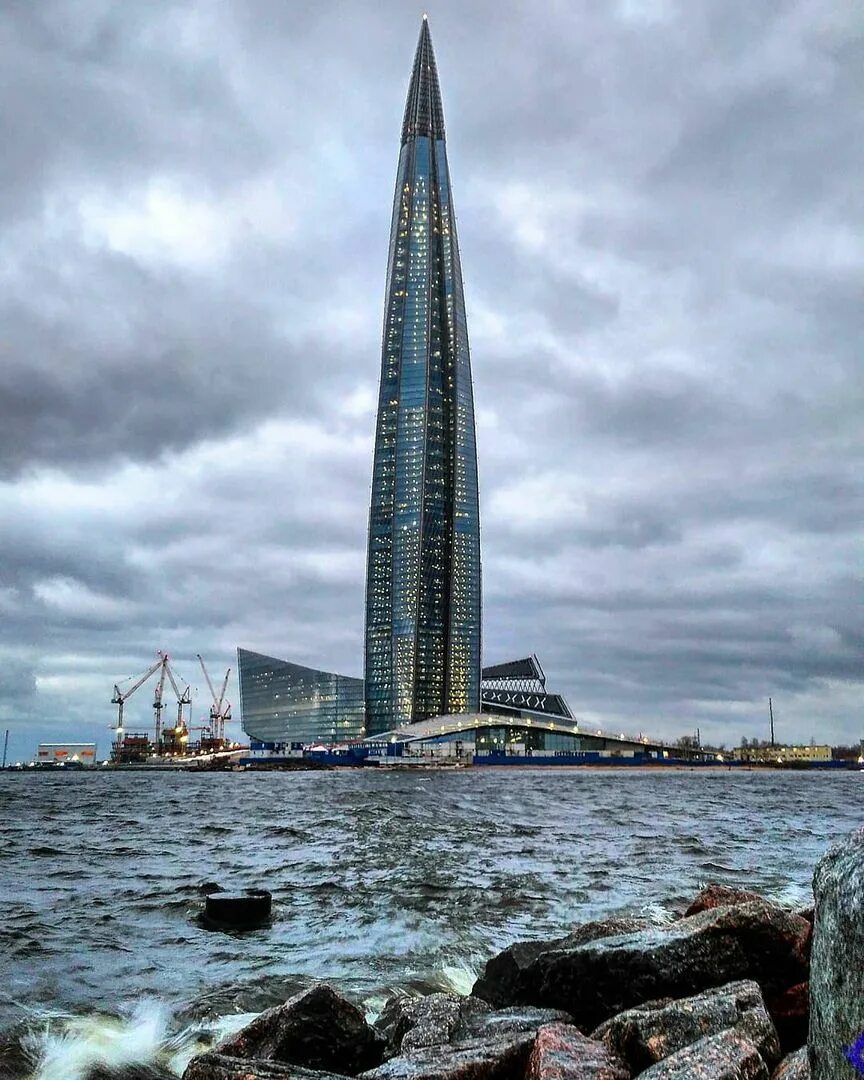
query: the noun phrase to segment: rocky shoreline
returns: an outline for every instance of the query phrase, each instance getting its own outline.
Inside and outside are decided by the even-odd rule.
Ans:
[[[446,993],[390,999],[373,1026],[359,1009],[326,984],[317,984],[263,1014],[238,1034],[190,1062],[182,1080],[273,1080],[358,1077],[362,1080],[696,1080],[846,1080],[857,1075],[849,1053],[864,1015],[864,836],[863,829],[830,851],[814,875],[815,906],[807,910],[791,911],[752,893],[713,884],[702,890],[680,919],[662,928],[637,919],[615,918],[579,925],[561,939],[515,943],[488,961],[468,998]]]
[[[568,1077],[625,1080],[638,1076],[651,1080],[693,1077],[794,1080],[809,1075],[804,1052],[808,1023],[808,962],[813,912],[791,912],[749,893],[712,885],[699,894],[682,919],[662,928],[643,920],[615,918],[581,925],[563,939],[517,943],[490,960],[468,998],[446,993],[390,999],[374,1025],[327,984],[318,984],[262,1015],[240,1033],[189,1063],[183,1080],[275,1080],[279,1078],[353,1076],[368,1080],[564,1080]]]
[[[703,889],[680,918],[663,927],[637,918],[612,918],[578,925],[560,939],[514,943],[489,960],[468,997],[450,993],[392,996],[374,1022],[327,983],[319,982],[263,1013],[237,1033],[190,1061],[182,1080],[458,1080],[758,1080],[855,1080],[864,1069],[855,1058],[864,1027],[864,828],[831,849],[814,874],[814,907],[793,911],[749,892],[716,884]],[[149,1066],[91,1071],[86,1080],[168,1080],[170,1074]]]

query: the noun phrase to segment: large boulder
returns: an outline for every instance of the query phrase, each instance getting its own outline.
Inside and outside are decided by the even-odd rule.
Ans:
[[[534,1005],[563,1009],[573,1016],[577,1025],[588,1031],[618,1012],[656,998],[689,996],[711,987],[742,979],[754,979],[766,994],[777,994],[788,986],[806,978],[807,966],[804,949],[810,927],[806,921],[781,908],[762,901],[709,910],[664,927],[596,941],[540,954],[523,973],[522,980]]]
[[[727,1030],[717,1034],[707,1036],[654,1065],[640,1075],[639,1080],[768,1080],[769,1073],[765,1063],[751,1042],[733,1030]]]
[[[538,957],[544,953],[560,949],[572,948],[601,938],[625,934],[648,928],[651,924],[648,920],[628,917],[614,917],[609,919],[593,921],[582,925],[566,936],[551,940],[516,942],[486,962],[483,973],[474,984],[472,995],[483,999],[498,1007],[519,1004],[531,1004],[532,986],[524,981],[524,974]]]
[[[684,913],[685,917],[716,908],[757,901],[765,899],[758,894],[747,890],[716,883],[708,883],[696,896]]]
[[[293,1064],[285,1064],[223,1055],[216,1052],[210,1052],[198,1056],[188,1065],[181,1080],[347,1080],[343,1075],[307,1069]]]
[[[622,1062],[602,1043],[588,1038],[571,1025],[556,1023],[543,1026],[537,1034],[525,1074],[526,1080],[629,1080],[630,1074]]]
[[[601,1040],[615,1055],[624,1060],[634,1074],[639,1073],[702,1038],[731,1029],[748,1038],[756,1048],[769,1067],[777,1063],[781,1056],[777,1033],[765,1007],[759,985],[752,981],[739,981],[684,999],[647,1003],[619,1014],[604,1023],[591,1034],[593,1039]]]
[[[247,1059],[300,1066],[305,1068],[351,1075],[378,1065],[384,1057],[385,1041],[366,1021],[361,1011],[326,984],[321,983],[305,989],[283,1004],[263,1013],[239,1032],[222,1042],[215,1050],[221,1057]]]
[[[845,1055],[861,1037],[864,1030],[864,829],[859,829],[833,846],[817,865],[813,881],[815,905],[810,977],[810,1018],[808,1042],[811,1072],[814,1080],[849,1080],[859,1074]]]
[[[522,1079],[534,1041],[535,1035],[531,1032],[504,1034],[497,1038],[480,1038],[453,1044],[423,1047],[391,1059],[376,1069],[362,1074],[361,1080],[518,1080]]]
[[[376,1023],[376,1028],[387,1037],[389,1053],[393,1054],[449,1042],[463,1032],[465,1021],[470,1017],[490,1012],[492,1007],[482,999],[461,996],[454,993],[439,992],[422,997],[398,996],[388,1001]]]
[[[766,1006],[776,1028],[780,1041],[781,1052],[786,1055],[806,1044],[808,1036],[809,1018],[809,982],[802,982],[789,987],[780,994],[768,1000]]]
[[[783,1059],[771,1076],[771,1080],[810,1080],[811,1076],[807,1047],[803,1046]]]

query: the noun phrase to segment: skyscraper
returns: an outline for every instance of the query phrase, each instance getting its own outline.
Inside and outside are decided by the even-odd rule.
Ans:
[[[389,248],[380,386],[369,529],[366,598],[365,679],[367,732],[371,735],[440,714],[480,710],[481,577],[477,469],[472,382],[461,271],[447,157],[441,95],[428,22],[423,16],[403,121]]]

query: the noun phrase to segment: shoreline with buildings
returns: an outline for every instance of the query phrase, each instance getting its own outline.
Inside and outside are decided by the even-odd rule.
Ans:
[[[742,772],[839,772],[864,771],[864,761],[851,759],[807,760],[745,760],[733,758],[708,758],[700,759],[609,756],[605,758],[594,756],[578,759],[574,756],[554,757],[519,754],[466,756],[460,759],[394,755],[389,757],[349,754],[342,746],[328,750],[316,750],[290,758],[260,754],[256,757],[244,749],[232,752],[218,761],[195,758],[154,759],[131,763],[104,762],[86,766],[78,762],[17,762],[0,767],[0,772],[38,774],[117,772],[182,773],[292,772],[353,771],[358,769],[406,772],[481,769],[485,772],[507,772],[531,770],[632,771],[663,772],[716,770]]]
[[[276,767],[280,758],[339,766],[399,757],[442,765],[608,767],[610,762],[633,767],[771,764],[784,768],[855,768],[833,760],[831,746],[775,746],[772,710],[770,743],[731,749],[703,746],[699,732],[676,740],[592,728],[573,711],[562,694],[547,690],[546,676],[536,654],[483,667],[479,501],[473,391],[459,250],[438,72],[427,19],[424,14],[414,57],[401,129],[386,280],[379,391],[368,527],[363,677],[341,675],[238,646],[240,724],[250,743],[247,767]],[[241,746],[224,738],[232,707],[226,697],[230,669],[214,684],[201,655],[197,655],[213,704],[203,725],[192,723],[192,689],[161,650],[146,672],[113,685],[117,717],[110,765],[158,768],[214,767],[215,753],[235,755]],[[130,729],[123,716],[126,703],[150,678],[155,678],[155,733]],[[171,691],[176,699],[176,721],[162,720]],[[97,764],[94,746],[78,764]]]

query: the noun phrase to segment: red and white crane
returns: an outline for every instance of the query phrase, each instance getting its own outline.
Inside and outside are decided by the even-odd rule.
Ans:
[[[224,738],[225,722],[231,720],[231,705],[224,700],[231,669],[227,668],[218,697],[208,673],[202,656],[198,653],[198,657],[213,703],[210,709],[211,726],[213,738],[221,742]]]

